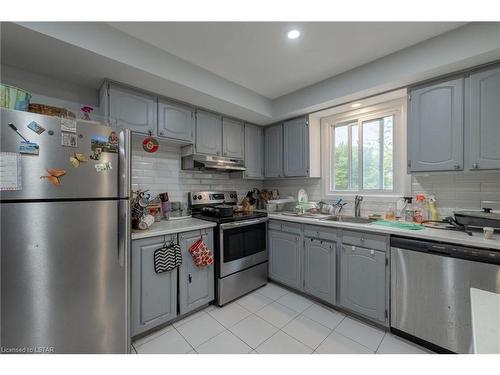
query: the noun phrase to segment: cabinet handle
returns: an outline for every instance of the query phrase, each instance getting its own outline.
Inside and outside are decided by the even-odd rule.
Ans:
[[[479,164],[478,163],[474,163],[472,166],[473,169],[478,169],[479,168]]]
[[[301,239],[299,237],[296,237],[296,242],[297,242]]]
[[[454,164],[454,169],[457,170],[461,169],[460,168],[460,165],[456,164],[455,166]]]
[[[374,251],[372,248],[370,251],[371,256],[372,255],[374,255]]]
[[[362,236],[360,239],[361,244],[362,243],[366,242],[365,241],[365,240]]]
[[[411,167],[411,160],[408,160],[407,163],[407,167]]]
[[[188,279],[189,283],[192,283],[192,277],[190,273],[188,276]]]
[[[351,249],[354,253],[355,250],[355,246],[351,246]]]

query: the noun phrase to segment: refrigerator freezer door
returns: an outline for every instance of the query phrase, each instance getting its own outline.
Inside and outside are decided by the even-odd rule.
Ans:
[[[3,350],[39,350],[60,353],[127,353],[129,348],[127,311],[128,297],[127,279],[128,271],[128,254],[121,254],[118,238],[119,201],[1,203],[1,323],[0,344]]]
[[[93,160],[89,157],[93,152],[91,143],[92,138],[108,140],[110,136],[120,138],[118,131],[108,126],[87,122],[78,122],[75,135],[77,147],[62,146],[61,119],[57,117],[47,116],[26,112],[9,110],[2,108],[0,132],[1,144],[0,152],[11,152],[18,153],[22,137],[7,125],[12,123],[22,135],[31,142],[39,145],[39,155],[22,154],[21,169],[22,190],[0,192],[2,200],[13,200],[87,198],[119,197],[119,153],[102,152],[99,160]],[[48,169],[60,169],[65,170],[66,174],[60,178],[60,186],[55,186],[46,178],[40,178],[49,175]],[[79,163],[77,167],[73,166],[69,159],[76,153],[83,154],[89,161]],[[31,130],[28,126],[33,121],[46,130],[40,134]],[[108,161],[112,169],[99,171]]]

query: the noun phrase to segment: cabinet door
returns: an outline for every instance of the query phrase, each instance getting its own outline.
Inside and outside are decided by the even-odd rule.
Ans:
[[[198,153],[212,155],[221,155],[222,137],[222,116],[213,113],[202,111],[196,111],[196,152]]]
[[[157,98],[116,85],[110,83],[109,92],[109,120],[112,125],[122,128],[127,128],[134,132],[144,134],[156,134],[157,124]]]
[[[470,138],[470,169],[500,169],[500,68],[475,73],[470,76],[470,94],[469,98],[470,112],[469,124]]]
[[[464,79],[460,78],[412,91],[409,100],[408,131],[407,143],[408,147],[408,171],[412,172],[425,171],[435,171],[458,170],[463,169],[463,107]]]
[[[254,178],[262,178],[264,175],[264,143],[263,128],[253,125],[245,124],[245,154],[244,154],[246,170],[244,174],[245,177]]]
[[[383,252],[361,247],[346,245],[342,245],[340,257],[341,261],[340,296],[340,304],[344,307],[381,322],[385,322],[386,299],[385,290],[385,253]]]
[[[307,177],[309,170],[309,156],[308,133],[308,128],[307,119],[303,117],[300,118],[284,122],[283,127],[283,171],[285,177]]]
[[[335,246],[334,242],[319,240],[306,237],[304,249],[304,267],[305,291],[308,293],[333,304],[335,303],[335,288],[336,284],[335,277],[336,273]]]
[[[222,130],[223,140],[223,156],[232,158],[243,159],[244,155],[244,124],[241,122],[226,118],[223,118],[223,126]]]
[[[177,269],[159,274],[156,274],[154,270],[154,251],[162,247],[167,239],[176,241],[176,236],[170,237],[159,236],[155,237],[132,241],[131,288],[131,325],[132,335],[136,335],[171,320],[177,316]]]
[[[264,132],[265,138],[265,177],[283,177],[283,128],[282,124],[266,127]]]
[[[194,110],[189,107],[177,104],[160,101],[158,105],[158,134],[159,136],[192,143],[194,142]]]
[[[200,268],[195,265],[192,257],[188,249],[197,241],[201,238],[210,249],[214,252],[213,233],[212,229],[209,230],[194,231],[179,234],[179,243],[181,247],[182,257],[182,264],[179,270],[179,307],[181,315],[185,314],[214,300],[214,264],[209,266]]]
[[[268,234],[269,248],[269,277],[288,286],[298,289],[302,289],[301,272],[301,264],[302,252],[301,239],[300,235],[281,232],[271,230]]]

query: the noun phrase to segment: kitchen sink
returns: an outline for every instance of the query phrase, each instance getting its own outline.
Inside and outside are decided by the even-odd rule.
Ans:
[[[321,214],[303,213],[289,212],[282,212],[279,214],[286,216],[300,217],[307,218],[324,219],[330,216],[323,214]]]
[[[372,222],[373,222],[373,220],[366,218],[359,217],[345,216],[331,216],[323,219],[321,220],[330,221],[345,222],[349,223],[364,224],[368,224]]]

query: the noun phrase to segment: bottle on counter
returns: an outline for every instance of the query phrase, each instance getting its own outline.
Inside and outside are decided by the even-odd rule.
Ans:
[[[417,194],[415,200],[414,210],[413,215],[413,222],[420,223],[422,223],[427,220],[428,215],[427,212],[426,198],[424,194]]]
[[[403,220],[407,222],[411,222],[413,221],[414,211],[412,200],[412,197],[406,197],[404,198],[406,202],[406,203],[402,217],[405,219]]]
[[[428,196],[428,200],[429,216],[430,220],[434,221],[438,221],[439,220],[439,216],[436,203],[436,199],[434,195],[430,195]]]
[[[396,206],[394,203],[390,203],[388,208],[385,214],[385,220],[393,221],[396,220]]]

